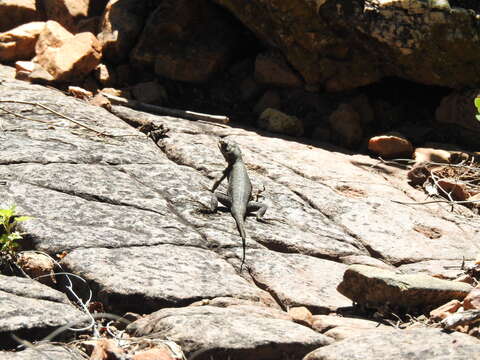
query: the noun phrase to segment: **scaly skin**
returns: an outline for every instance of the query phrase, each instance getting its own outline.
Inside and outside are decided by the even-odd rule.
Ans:
[[[240,270],[241,273],[245,259],[246,235],[244,225],[247,212],[258,211],[257,216],[257,220],[261,219],[267,208],[265,204],[251,201],[252,187],[245,165],[243,161],[240,149],[235,142],[222,139],[219,142],[219,149],[227,162],[227,166],[222,175],[214,184],[211,191],[214,192],[221,182],[227,177],[228,181],[228,190],[226,195],[218,192],[214,193],[215,197],[212,202],[214,212],[218,205],[218,201],[230,209],[231,214],[235,221],[242,240],[243,250],[243,255]]]

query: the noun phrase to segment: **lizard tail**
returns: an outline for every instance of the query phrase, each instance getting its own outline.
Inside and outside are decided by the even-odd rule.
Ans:
[[[242,260],[240,268],[240,272],[242,272],[243,266],[245,262],[246,241],[246,235],[243,223],[243,217],[236,214],[232,214],[236,222],[238,230],[242,239],[242,245],[243,249]]]

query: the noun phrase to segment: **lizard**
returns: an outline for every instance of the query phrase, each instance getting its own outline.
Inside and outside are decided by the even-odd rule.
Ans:
[[[217,211],[218,202],[230,209],[230,212],[236,223],[238,231],[242,239],[243,253],[240,271],[241,273],[245,260],[246,236],[245,228],[245,220],[247,213],[253,212],[257,211],[256,216],[257,220],[261,221],[267,209],[266,205],[260,202],[252,201],[252,185],[242,158],[242,154],[238,145],[233,141],[220,138],[218,146],[223,156],[227,162],[227,166],[224,170],[221,177],[214,182],[211,190],[214,194],[211,205],[213,212]],[[226,177],[228,181],[228,187],[227,194],[220,193],[215,191],[220,184]]]

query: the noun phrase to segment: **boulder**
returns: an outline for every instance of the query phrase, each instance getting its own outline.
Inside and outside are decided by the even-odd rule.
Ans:
[[[31,22],[43,21],[45,19],[45,15],[38,6],[38,0],[4,0],[0,2],[0,20],[0,32],[4,32],[24,24]]]
[[[36,56],[33,60],[49,73],[53,77],[53,81],[60,82],[71,82],[81,80],[97,67],[102,56],[100,43],[92,33],[82,33],[75,35],[71,34],[57,23],[49,21],[45,29],[40,35],[36,48]]]
[[[471,336],[459,333],[447,334],[438,329],[427,328],[387,332],[374,332],[346,339],[324,347],[314,351],[303,358],[303,360],[324,360],[353,359],[357,358],[360,353],[362,358],[372,360],[396,360],[400,359],[419,360],[446,360],[450,359],[461,360],[468,360],[476,357],[480,349],[480,341]]]
[[[437,108],[435,114],[435,118],[438,122],[461,127],[475,132],[476,133],[480,132],[480,121],[476,120],[476,116],[478,111],[474,103],[475,98],[480,95],[480,89],[468,89],[466,90],[457,90],[446,96],[442,99],[440,104]]]
[[[0,33],[0,61],[7,62],[22,60],[30,60],[35,54],[35,45],[41,32],[42,32],[45,26],[45,22],[32,22],[17,27],[6,32]]]
[[[338,291],[355,302],[369,306],[376,307],[386,305],[410,309],[438,306],[454,299],[461,300],[469,293],[472,288],[469,284],[439,279],[423,274],[402,275],[388,270],[362,265],[352,265],[346,270],[342,281],[337,287]]]
[[[302,86],[303,82],[299,75],[296,74],[290,67],[281,53],[272,51],[270,52],[258,54],[255,61],[255,80],[262,84],[281,87],[298,87]]]
[[[88,322],[88,317],[71,304],[63,293],[52,289],[31,279],[0,275],[0,333],[2,340],[0,347],[4,349],[15,345],[15,340],[9,335],[14,334],[23,339],[32,341],[41,339],[57,328],[67,324],[72,324],[72,327],[85,326]],[[68,331],[61,334],[64,338],[72,335]]]
[[[108,3],[102,16],[98,38],[102,45],[102,50],[106,61],[117,64],[128,59],[129,54],[143,28],[147,14],[148,9],[146,1],[130,0],[111,0]]]
[[[275,133],[279,133],[294,136],[302,136],[304,133],[304,126],[302,120],[294,116],[286,114],[278,110],[270,108],[266,108],[260,115],[256,124],[261,128]]]
[[[453,87],[475,86],[480,80],[480,44],[476,39],[480,36],[475,10],[449,6],[447,1],[324,0],[320,1],[296,0],[286,5],[279,0],[267,4],[260,0],[250,1],[247,7],[242,0],[214,0],[219,4],[227,8],[264,42],[281,51],[308,84],[321,84],[329,91],[339,91],[355,88],[373,83],[384,77],[394,76],[426,84]]]
[[[127,332],[135,336],[153,336],[160,339],[167,338],[179,344],[187,357],[191,356],[197,359],[208,359],[212,356],[223,358],[230,357],[236,359],[275,359],[284,360],[294,358],[300,358],[311,350],[332,343],[331,339],[308,328],[291,321],[267,317],[261,313],[249,312],[238,309],[202,306],[177,309],[163,309],[134,322],[127,327]]]
[[[377,332],[383,332],[392,331],[395,329],[375,321],[360,318],[346,317],[331,315],[313,315],[313,321],[312,328],[317,331],[336,340],[340,340],[365,334],[373,334]]]
[[[384,135],[375,136],[369,139],[368,144],[368,149],[377,155],[387,159],[392,158],[400,157],[404,157],[411,158],[413,151],[413,147],[410,141],[401,135],[399,134],[388,134]]]
[[[5,351],[0,351],[0,358],[3,360],[49,360],[53,359],[58,360],[85,360],[85,354],[81,352],[73,346],[71,347],[62,345],[44,344],[40,344],[33,347],[27,348],[23,350],[17,352]]]
[[[86,18],[88,14],[90,3],[98,0],[42,0],[42,4],[46,14],[47,19],[55,21],[61,24],[65,28],[72,32],[76,32],[77,28],[76,22],[81,18]]]
[[[151,15],[137,43],[130,56],[133,63],[147,67],[154,67],[155,73],[161,76],[174,80],[190,82],[205,82],[215,74],[225,69],[238,43],[238,29],[235,22],[221,9],[205,0],[182,0],[159,6]]]

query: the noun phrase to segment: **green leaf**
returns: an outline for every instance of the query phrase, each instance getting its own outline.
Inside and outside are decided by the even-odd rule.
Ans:
[[[474,101],[474,103],[477,109],[480,109],[480,97],[476,97]]]
[[[16,223],[26,221],[32,219],[32,217],[28,216],[19,216],[21,217],[17,217],[15,218],[15,222],[18,222]]]
[[[480,120],[480,115],[476,115],[476,118],[479,122]]]

